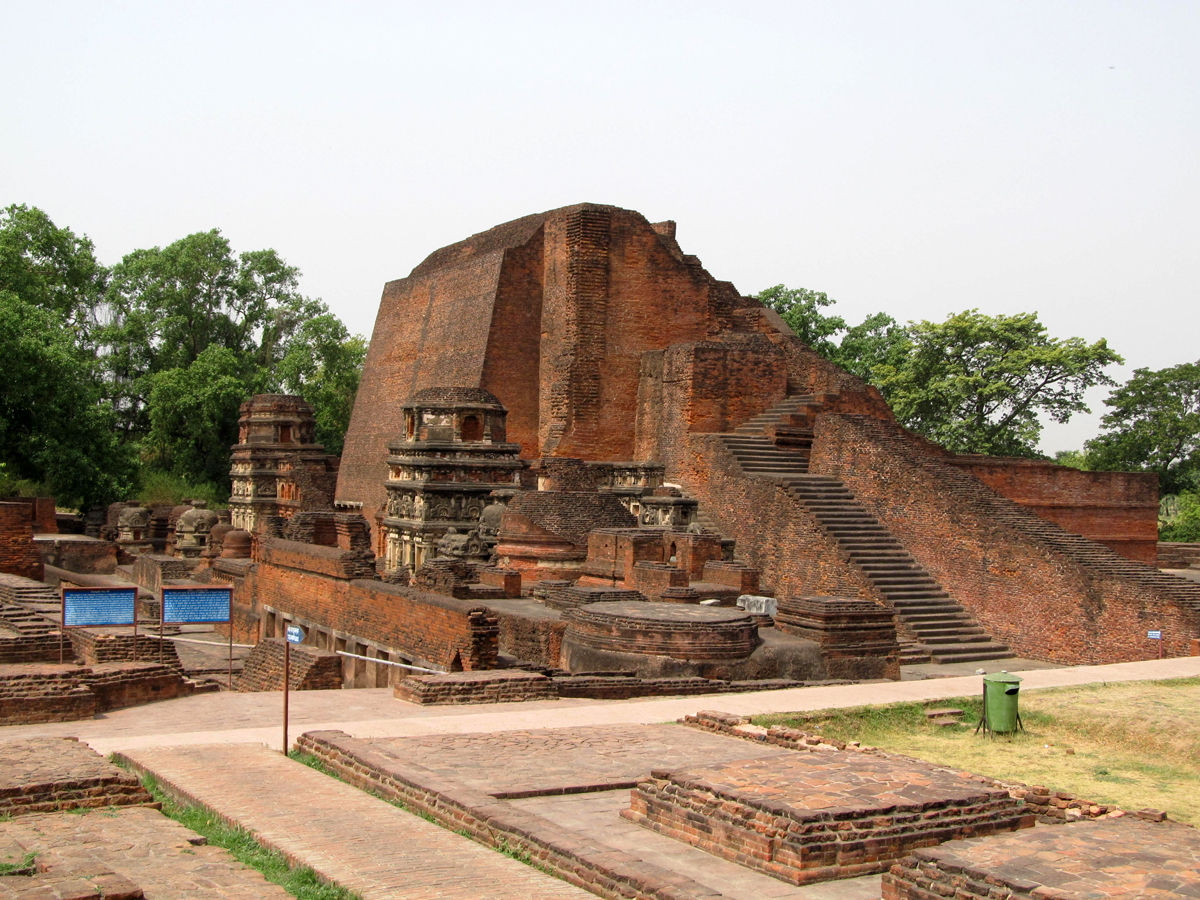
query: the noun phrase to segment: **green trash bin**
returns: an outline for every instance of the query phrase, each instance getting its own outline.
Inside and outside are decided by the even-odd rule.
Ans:
[[[984,675],[983,682],[983,699],[984,711],[982,724],[985,730],[995,733],[1011,733],[1023,727],[1019,717],[1018,702],[1020,677],[1006,672]]]

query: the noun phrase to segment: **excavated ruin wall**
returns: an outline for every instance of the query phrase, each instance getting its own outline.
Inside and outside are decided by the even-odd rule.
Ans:
[[[1140,660],[1158,656],[1160,642],[1147,640],[1147,630],[1163,631],[1162,652],[1169,656],[1189,653],[1189,639],[1200,634],[1200,610],[1170,599],[1150,585],[1090,570],[1036,535],[1040,520],[961,470],[929,456],[897,426],[861,417],[826,414],[817,420],[810,471],[840,478],[956,600],[965,606],[995,638],[1009,645],[1017,655],[1076,664]],[[1098,546],[1122,565],[1138,567]],[[1145,578],[1159,577],[1154,570],[1141,567]]]
[[[835,541],[827,535],[800,501],[775,484],[742,475],[735,460],[716,434],[692,434],[676,445],[676,449],[666,461],[668,477],[685,485],[688,492],[700,499],[702,509],[713,518],[725,536],[735,539],[737,556],[761,569],[760,583],[779,596],[821,595],[865,598],[882,603],[863,574],[844,560]]]
[[[312,564],[316,557],[348,552],[283,540],[263,543],[258,563],[246,575],[239,589],[252,599],[256,610],[269,606],[281,613],[321,624],[335,631],[359,638],[367,638],[421,664],[442,668],[471,670],[496,667],[498,630],[495,616],[475,603],[365,579],[338,575],[336,566]]]

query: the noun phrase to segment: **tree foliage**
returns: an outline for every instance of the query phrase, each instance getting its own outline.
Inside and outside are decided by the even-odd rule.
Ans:
[[[9,476],[39,484],[65,501],[85,506],[106,502],[129,492],[134,474],[133,456],[115,439],[113,410],[104,403],[87,355],[75,344],[71,330],[54,311],[26,302],[13,291],[0,290],[0,433],[0,468]]]
[[[775,286],[759,294],[757,298],[780,313],[800,338],[827,358],[878,387],[902,423],[956,452],[1025,456],[1036,456],[1042,417],[1065,423],[1074,413],[1088,411],[1082,395],[1091,386],[1114,383],[1104,374],[1105,367],[1121,359],[1103,340],[1089,344],[1079,338],[1053,339],[1034,313],[989,316],[972,309],[949,316],[944,322],[911,322],[904,326],[885,313],[873,313],[856,325],[848,326],[843,318],[823,311],[834,304],[824,293]]]
[[[287,391],[302,394],[316,409],[319,439],[339,453],[365,351],[364,339],[351,335],[323,302],[299,294],[299,272],[271,249],[235,254],[218,229],[189,235],[164,247],[134,250],[110,270],[96,262],[90,240],[58,227],[39,209],[12,205],[0,213],[0,373],[6,383],[0,401],[0,475],[43,483],[67,501],[89,504],[128,496],[138,457],[145,466],[180,479],[202,479],[218,489],[228,481],[228,449],[236,438],[238,405],[254,393]]]
[[[792,330],[807,344],[819,353],[828,356],[836,350],[836,344],[830,339],[846,328],[845,320],[839,316],[828,316],[821,311],[835,303],[824,293],[801,288],[789,288],[779,284],[761,291],[755,298],[779,314]]]
[[[1154,471],[1158,474],[1162,493],[1173,494],[1187,488],[1200,489],[1200,365],[1199,361],[1157,370],[1137,369],[1126,383],[1113,391],[1105,402],[1109,410],[1101,420],[1102,434],[1086,444],[1090,467],[1097,469]]]
[[[1082,395],[1091,386],[1114,383],[1103,372],[1108,365],[1122,360],[1102,339],[1090,345],[1080,338],[1053,339],[1034,313],[989,316],[972,309],[949,316],[942,324],[924,321],[909,325],[910,348],[900,365],[882,374],[880,386],[900,421],[954,451],[1036,457],[1043,415],[1056,422],[1065,422],[1075,413],[1088,411]]]

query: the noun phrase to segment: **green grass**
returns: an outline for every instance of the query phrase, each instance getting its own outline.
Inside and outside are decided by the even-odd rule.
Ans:
[[[852,741],[1003,780],[1045,785],[1098,803],[1132,809],[1148,807],[1161,809],[1177,820],[1200,825],[1200,721],[1194,712],[1200,705],[1200,677],[1150,682],[1131,682],[1023,692],[1018,700],[1024,732],[993,737],[975,733],[982,703],[979,696],[936,701],[754,717],[759,725],[783,724],[836,740]],[[926,708],[957,707],[965,710],[959,724],[944,728],[933,725],[925,716]]]
[[[10,862],[0,861],[0,876],[30,874],[35,870],[37,854],[33,852],[27,852],[18,862]]]
[[[164,814],[206,838],[209,844],[225,849],[238,861],[260,872],[267,880],[277,884],[301,900],[360,900],[358,895],[339,886],[323,880],[309,867],[292,867],[280,852],[265,847],[249,832],[241,828],[229,825],[208,810],[201,807],[178,803],[161,788],[152,774],[142,778],[142,783],[155,800],[161,803]]]

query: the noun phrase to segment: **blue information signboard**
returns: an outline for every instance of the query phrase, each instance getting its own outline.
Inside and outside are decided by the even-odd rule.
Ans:
[[[93,626],[124,626],[135,625],[136,588],[64,588],[62,589],[63,621],[64,627]]]
[[[162,592],[163,623],[226,623],[230,621],[231,603],[231,588],[227,586],[217,587],[163,587]]]

